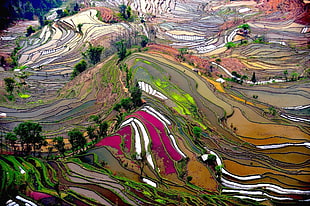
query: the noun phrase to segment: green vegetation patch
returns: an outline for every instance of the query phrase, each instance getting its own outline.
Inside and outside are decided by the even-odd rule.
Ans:
[[[26,99],[32,96],[28,94],[18,93],[18,96],[21,98]]]

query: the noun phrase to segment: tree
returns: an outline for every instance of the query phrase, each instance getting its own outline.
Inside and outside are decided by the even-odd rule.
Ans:
[[[12,95],[15,85],[15,80],[13,78],[7,77],[8,78],[4,78],[6,90],[10,95]]]
[[[53,140],[53,143],[56,145],[54,145],[57,150],[58,150],[60,154],[64,156],[65,150],[65,144],[62,136],[57,136],[59,137],[55,137]]]
[[[123,113],[118,113],[116,116],[115,120],[116,120],[115,128],[116,128],[123,122],[124,118],[124,117]]]
[[[127,64],[124,64],[123,67],[124,70],[125,68],[126,76],[126,88],[128,88],[130,83],[130,81],[132,77],[132,72],[130,68],[129,70]]]
[[[45,139],[41,134],[42,130],[42,126],[38,123],[28,122],[22,122],[24,123],[20,123],[16,128],[15,126],[14,130],[13,130],[16,135],[19,136],[22,146],[22,147],[24,150],[23,145],[26,144],[27,146],[26,150],[28,153],[31,149],[30,145],[32,145],[33,150],[35,156],[35,153],[36,149],[40,149],[46,142],[45,143]]]
[[[5,66],[6,60],[5,62],[5,57],[3,56],[1,56],[0,63],[1,66]]]
[[[78,71],[76,72],[81,73],[86,70],[87,66],[87,64],[85,60],[83,59],[73,67]]]
[[[184,56],[186,54],[188,54],[188,52],[187,48],[180,48],[179,50],[178,48],[179,54],[177,56],[180,60],[185,61],[186,60]]]
[[[218,179],[221,179],[222,171],[223,166],[222,165],[219,165],[215,166],[215,172]]]
[[[10,133],[6,133],[5,140],[9,142],[11,146],[11,148],[14,152],[15,150],[15,144],[17,140],[17,138],[16,134],[9,132]]]
[[[268,110],[269,110],[269,114],[272,114],[270,115],[275,116],[277,113],[276,109],[273,107],[269,107]]]
[[[109,126],[107,122],[105,121],[99,124],[99,132],[98,137],[103,137],[107,136],[107,134],[108,126]]]
[[[96,140],[96,136],[94,130],[95,132],[95,128],[91,126],[88,126],[86,129],[89,139],[93,142],[95,138]]]
[[[236,44],[232,42],[227,42],[225,45],[225,47],[229,48],[228,49],[236,47]]]
[[[142,94],[142,90],[140,89],[138,85],[135,85],[137,86],[131,88],[130,90],[131,94],[131,100],[133,104],[134,107],[138,107],[141,106],[142,103],[141,98]]]
[[[127,6],[126,11],[126,15],[125,19],[130,19],[131,17],[131,11],[132,13],[131,8],[130,6]]]
[[[243,25],[239,25],[238,28],[246,29],[249,30],[250,28],[251,27],[247,24],[241,24]]]
[[[97,64],[99,61],[100,63],[101,57],[102,52],[104,48],[105,47],[99,46],[94,46],[90,44],[90,47],[86,50],[86,54],[85,52],[87,58],[89,59],[92,64]]]
[[[121,100],[121,104],[124,109],[128,111],[132,108],[132,102],[130,98],[125,98]]]
[[[244,80],[248,79],[248,76],[244,75],[243,76],[242,74],[241,79]]]
[[[82,33],[82,27],[83,25],[84,24],[80,23],[77,25],[78,31],[81,35]]]
[[[60,9],[56,11],[58,19],[59,18],[60,18],[64,17],[64,13],[62,9]]]
[[[255,84],[257,80],[256,79],[255,72],[253,72],[252,76],[251,81]]]
[[[210,164],[214,164],[216,160],[216,156],[212,154],[208,154],[207,162]]]
[[[126,45],[124,41],[125,40],[121,40],[121,41],[116,42],[116,47],[118,51],[117,53],[119,58],[119,61],[122,61],[126,56],[127,51],[126,49]]]
[[[232,71],[231,74],[236,77],[239,78],[241,77],[241,75],[235,71]]]
[[[218,57],[215,61],[218,63],[222,62],[221,61],[220,57],[219,59]]]
[[[91,115],[90,118],[92,120],[97,124],[100,124],[101,122],[100,117],[97,115]]]
[[[126,5],[123,4],[119,6],[119,8],[120,16],[124,19],[126,19]]]
[[[81,131],[80,131],[76,128],[74,128],[74,129],[68,132],[69,140],[70,143],[72,147],[73,153],[79,149],[84,148],[86,144],[86,139],[83,135]]]
[[[297,81],[299,74],[297,72],[293,72],[289,75],[291,75],[291,80],[293,81]]]
[[[187,176],[187,182],[190,182],[192,180],[192,176]]]
[[[188,49],[186,48],[182,48],[178,49],[180,53],[182,56],[186,54],[188,54]]]
[[[144,151],[142,151],[140,155],[136,153],[134,155],[135,159],[136,159],[138,164],[140,168],[140,176],[142,176],[145,165],[147,159],[146,156],[146,152]]]
[[[80,9],[79,4],[77,2],[74,6],[73,10],[76,12],[78,12]]]
[[[287,80],[288,71],[286,69],[284,72],[283,70],[284,77],[285,75],[285,79],[287,82],[288,78]]]
[[[35,32],[35,31],[31,25],[27,27],[26,34],[27,37],[31,35],[31,34]]]
[[[192,131],[196,139],[200,138],[202,131],[202,129],[200,127],[196,126],[194,126]]]
[[[119,112],[122,106],[120,103],[118,103],[114,105],[113,110],[118,111]]]
[[[44,20],[45,22],[44,17],[45,16],[40,15],[39,14],[38,19],[40,26],[41,27],[45,26]]]
[[[74,69],[71,75],[71,79],[75,79],[73,78],[75,77],[87,69],[87,64],[85,60],[83,58],[81,61],[74,66]]]
[[[141,37],[141,42],[140,43],[141,47],[146,47],[147,43],[148,45],[149,40],[147,36],[143,35],[139,36]]]

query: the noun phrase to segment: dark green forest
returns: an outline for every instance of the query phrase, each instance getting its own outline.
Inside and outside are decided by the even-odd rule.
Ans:
[[[0,7],[2,11],[0,13],[0,30],[7,28],[9,24],[16,20],[24,19],[33,20],[36,15],[39,19],[43,19],[43,16],[52,8],[58,7],[62,4],[62,0],[3,0],[5,1],[0,1]]]

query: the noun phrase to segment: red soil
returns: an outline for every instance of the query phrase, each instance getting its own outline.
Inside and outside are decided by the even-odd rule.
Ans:
[[[258,7],[264,11],[268,14],[279,12],[285,13],[288,12],[288,14],[285,19],[295,19],[296,22],[304,24],[310,24],[310,7],[308,3],[307,5],[302,1],[304,0],[259,0]]]
[[[109,22],[114,21],[118,21],[118,19],[113,15],[113,11],[111,9],[104,7],[90,7],[86,8],[80,10],[83,11],[90,9],[94,9],[100,12],[102,20],[103,21],[108,23]]]
[[[165,45],[159,44],[150,43],[152,44],[148,44],[148,48],[149,47],[151,52],[158,52],[170,55],[171,56],[177,61],[181,61],[177,57],[181,54],[180,53],[177,49]],[[210,65],[210,64],[208,60],[200,58],[199,57],[188,54],[184,55],[186,61],[193,63],[195,66],[196,67],[205,71],[207,67],[208,69]]]
[[[242,70],[243,70],[247,67],[244,64],[237,59],[235,58],[222,58],[220,63],[219,64],[224,67],[228,69],[230,72],[235,71],[239,73],[241,72],[242,74]]]

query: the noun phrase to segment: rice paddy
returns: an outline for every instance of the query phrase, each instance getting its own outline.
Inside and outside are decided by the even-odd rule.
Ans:
[[[290,21],[273,21],[264,16],[254,1],[211,2],[199,1],[152,1],[128,2],[142,19],[133,22],[105,23],[99,20],[96,7],[86,8],[74,15],[59,19],[45,26],[34,35],[21,40],[23,46],[18,53],[18,62],[29,75],[26,79],[27,88],[18,90],[16,104],[1,102],[0,111],[6,115],[0,118],[1,139],[0,172],[0,203],[6,205],[232,205],[305,205],[309,200],[310,192],[309,145],[310,135],[309,119],[310,91],[308,74],[309,50],[305,47],[309,32],[303,24]],[[82,59],[89,42],[109,48],[114,40],[136,30],[136,35],[148,35],[150,43],[144,48],[137,47],[127,48],[126,58],[120,60],[116,53],[109,55],[71,80],[70,76],[74,65]],[[37,156],[26,155],[20,150],[24,141],[10,142],[2,137],[2,133],[12,132],[19,123],[25,121],[39,122],[42,126],[48,146],[43,146]],[[72,153],[68,133],[73,128],[78,128],[86,139],[86,147]],[[110,19],[116,17],[111,14],[123,2],[109,0],[93,2],[98,6],[107,6],[113,10],[101,7],[101,15]],[[142,103],[135,107],[132,101],[127,109],[122,102],[133,99],[131,92],[136,85],[141,95]],[[89,126],[94,126],[94,134],[99,134],[102,121],[108,122],[107,134],[93,139],[85,129]],[[61,155],[52,139],[63,135],[65,152]],[[247,35],[239,27],[246,22],[251,29]],[[264,43],[255,38],[264,34]],[[230,49],[227,45],[228,41],[236,44]],[[80,32],[77,27],[82,24]]]

